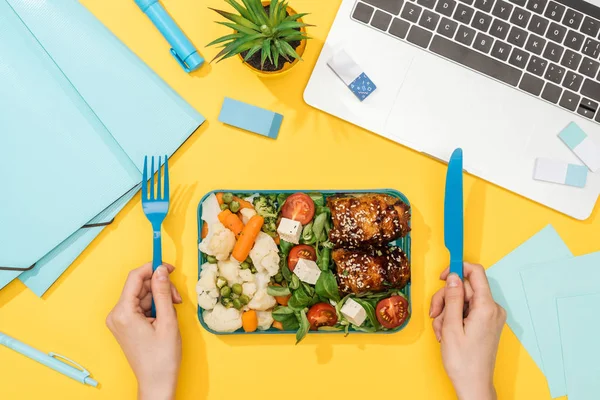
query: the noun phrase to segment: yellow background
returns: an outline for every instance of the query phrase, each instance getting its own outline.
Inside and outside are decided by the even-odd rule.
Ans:
[[[443,195],[445,168],[443,164],[309,107],[302,101],[302,94],[341,0],[291,0],[296,11],[313,13],[305,19],[316,26],[308,32],[315,38],[310,42],[303,62],[284,78],[263,81],[234,59],[210,65],[191,75],[185,74],[169,54],[167,44],[131,0],[82,0],[86,6],[208,120],[177,153],[171,161],[172,207],[164,228],[164,260],[178,266],[173,278],[185,301],[177,308],[185,348],[177,395],[178,399],[261,399],[342,398],[455,399],[441,364],[439,348],[429,325],[429,297],[442,285],[436,278],[448,261],[443,242]],[[396,335],[310,336],[296,347],[292,336],[234,337],[220,338],[204,332],[196,317],[197,237],[196,206],[203,193],[216,188],[254,189],[259,188],[379,188],[393,187],[405,193],[413,204],[413,318],[406,330]],[[64,354],[87,367],[102,385],[98,390],[76,383],[5,348],[0,348],[0,399],[134,399],[137,385],[126,361],[103,321],[118,297],[128,271],[151,259],[151,232],[137,196],[41,300],[17,280],[0,292],[0,329],[40,349]],[[466,225],[466,259],[489,266],[551,222],[576,255],[600,250],[598,206],[589,221],[578,222],[469,175],[465,179]],[[544,377],[508,328],[504,331],[497,365],[496,382],[500,399],[550,399]],[[225,95],[285,114],[279,138],[275,141],[227,127],[216,121]],[[208,60],[217,52],[203,46],[227,30],[213,23],[217,16],[206,7],[225,7],[221,0],[167,0],[163,3]]]

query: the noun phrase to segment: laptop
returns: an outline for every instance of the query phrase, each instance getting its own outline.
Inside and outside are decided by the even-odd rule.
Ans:
[[[581,165],[582,163],[557,135],[573,121],[600,146],[600,0],[343,0],[340,8],[304,94],[305,101],[312,106],[444,162],[448,161],[454,149],[460,147],[465,151],[464,167],[467,172],[577,219],[584,220],[590,216],[600,193],[600,173],[589,173],[586,186],[581,188],[533,180],[536,158],[546,158]],[[364,101],[360,101],[327,64],[340,51],[349,55],[377,87]]]

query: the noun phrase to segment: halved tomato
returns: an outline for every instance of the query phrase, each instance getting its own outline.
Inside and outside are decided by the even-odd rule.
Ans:
[[[406,298],[400,295],[396,295],[389,298],[381,300],[377,305],[376,310],[376,315],[380,324],[386,328],[393,329],[401,326],[405,322],[409,315],[408,306],[408,302]]]
[[[310,330],[316,330],[320,327],[325,326],[333,326],[337,323],[338,319],[337,314],[335,308],[331,305],[327,303],[319,303],[312,306],[308,312],[307,317],[310,324]]]
[[[297,245],[292,248],[289,254],[288,259],[288,266],[291,271],[294,271],[299,259],[305,259],[315,261],[317,260],[316,250],[312,246],[306,245]]]
[[[307,195],[303,193],[297,193],[288,197],[285,202],[282,209],[282,215],[283,217],[297,221],[304,225],[308,224],[314,216],[315,212],[315,205],[312,199]]]

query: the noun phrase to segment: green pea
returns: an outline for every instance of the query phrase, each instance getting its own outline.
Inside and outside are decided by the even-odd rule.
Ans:
[[[226,297],[222,297],[221,300],[221,304],[227,308],[231,308],[232,306],[232,300]]]
[[[283,275],[281,273],[277,273],[274,277],[275,282],[277,283],[281,283],[283,280]]]
[[[253,264],[252,260],[250,256],[249,255],[245,261],[246,262],[251,265],[253,265]]]
[[[245,261],[240,264],[240,268],[243,270],[251,268],[251,265]]]
[[[207,256],[207,262],[211,264],[217,264],[218,261],[216,257],[212,256],[208,255],[210,256]]]
[[[232,303],[234,308],[238,309],[238,310],[242,308],[243,306],[243,305],[239,299],[234,299]]]
[[[224,203],[225,204],[221,204],[220,207],[221,210],[224,211],[228,209],[229,209],[229,205]]]
[[[230,287],[226,286],[223,286],[220,291],[221,296],[226,297],[230,297],[231,293],[232,292]]]
[[[226,279],[222,277],[218,277],[217,279],[216,286],[220,289],[227,285],[227,283],[228,283]]]
[[[226,204],[228,204],[232,202],[233,198],[233,194],[231,193],[224,193],[222,197],[223,202]]]
[[[240,209],[241,208],[240,203],[236,201],[232,201],[229,205],[229,207],[232,213],[237,213]]]
[[[243,288],[241,284],[237,283],[233,285],[232,288],[233,293],[237,295],[241,295],[243,291]]]
[[[252,265],[250,269],[253,274],[256,274],[257,273],[257,269],[253,266]]]
[[[239,301],[244,305],[247,305],[250,301],[249,297],[247,295],[243,294],[239,297]]]

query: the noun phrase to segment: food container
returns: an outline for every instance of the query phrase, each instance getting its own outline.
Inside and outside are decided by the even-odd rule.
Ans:
[[[290,194],[301,192],[306,194],[313,193],[321,193],[326,198],[335,195],[365,194],[370,193],[386,194],[400,199],[410,206],[410,203],[407,197],[399,191],[392,189],[378,189],[374,190],[272,190],[217,190],[209,192],[200,200],[197,211],[198,233],[198,237],[197,248],[202,240],[202,205],[205,199],[212,193],[225,192],[244,194],[249,196],[256,193],[269,194],[277,194],[281,193]],[[201,325],[209,332],[216,335],[230,335],[243,334],[250,335],[273,334],[295,334],[297,331],[282,331],[274,328],[264,331],[258,331],[247,333],[240,329],[234,332],[217,332],[209,328],[204,321],[203,316],[203,310],[198,306],[197,314]],[[370,334],[386,334],[399,332],[406,327],[410,320],[412,315],[411,286],[410,280],[405,288],[400,291],[408,298],[409,308],[409,316],[403,325],[394,329],[382,331],[378,331]],[[391,243],[402,249],[411,263],[411,232],[406,236]],[[199,279],[202,265],[207,261],[201,251],[198,251],[198,275],[197,279]],[[344,331],[309,331],[309,334],[344,334]],[[364,334],[364,332],[356,331],[351,328],[349,334]]]

